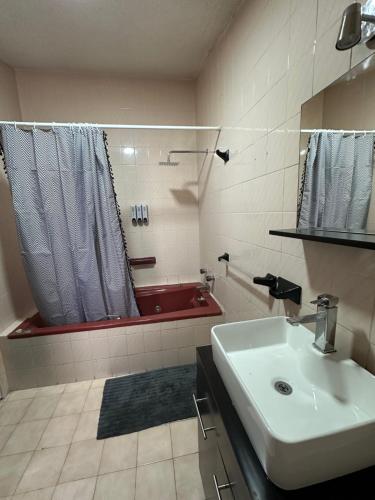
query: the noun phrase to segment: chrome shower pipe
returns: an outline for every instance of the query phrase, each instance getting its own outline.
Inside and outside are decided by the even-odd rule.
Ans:
[[[224,151],[216,150],[210,150],[206,149],[204,150],[170,150],[168,154],[168,162],[171,162],[170,158],[171,154],[204,154],[206,155],[211,154],[215,154],[218,156],[226,163],[229,161],[230,154],[229,150]]]
[[[203,150],[170,150],[168,154],[168,155],[173,154],[197,154],[201,153],[204,154],[215,153],[215,151],[210,151],[207,149]]]

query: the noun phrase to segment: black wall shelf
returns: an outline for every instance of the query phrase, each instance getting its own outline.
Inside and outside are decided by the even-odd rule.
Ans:
[[[268,234],[279,236],[305,240],[348,246],[369,249],[375,250],[375,234],[348,233],[308,229],[280,229],[278,230],[270,230]]]

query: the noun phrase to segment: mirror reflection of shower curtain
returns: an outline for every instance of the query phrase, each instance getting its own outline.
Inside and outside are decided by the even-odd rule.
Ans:
[[[126,254],[125,240],[122,234],[103,131],[93,127],[58,127],[48,131],[36,129],[26,131],[4,124],[1,128],[1,140],[16,219],[17,230],[26,273],[30,284],[35,302],[44,321],[51,325],[86,322],[122,316],[139,316],[134,294],[130,269]]]
[[[301,182],[301,190],[298,211],[298,228],[320,228],[342,230],[364,230],[366,227],[372,189],[374,137],[373,133],[361,134],[347,134],[323,131],[325,132],[314,132],[310,137],[304,170]]]

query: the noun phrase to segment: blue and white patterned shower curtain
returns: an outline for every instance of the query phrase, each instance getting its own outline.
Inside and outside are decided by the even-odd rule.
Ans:
[[[346,134],[326,131],[313,133],[310,138],[301,189],[298,223],[298,228],[324,228],[331,229],[364,230],[366,226],[372,191],[374,134]]]
[[[35,302],[44,321],[51,325],[86,322],[117,317],[139,316],[134,294],[130,269],[117,208],[103,131],[93,127],[57,127],[51,130],[23,130],[10,125],[2,125],[1,130],[1,140],[7,172],[11,190],[19,240],[25,268]]]

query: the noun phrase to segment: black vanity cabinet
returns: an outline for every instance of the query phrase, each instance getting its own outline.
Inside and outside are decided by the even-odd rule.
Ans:
[[[207,500],[336,500],[369,500],[373,498],[373,480],[375,476],[375,466],[371,468],[330,481],[302,489],[291,491],[282,490],[272,483],[266,475],[260,463],[213,361],[211,345],[197,348],[197,391],[195,395],[198,414],[199,452],[199,467]]]
[[[199,413],[198,421],[199,445],[199,466],[205,493],[207,500],[231,500],[235,499],[254,500],[246,486],[234,456],[221,414],[219,410],[205,370],[204,365],[201,361],[199,352],[198,356],[197,383],[197,406]],[[198,349],[204,356],[206,347]]]

